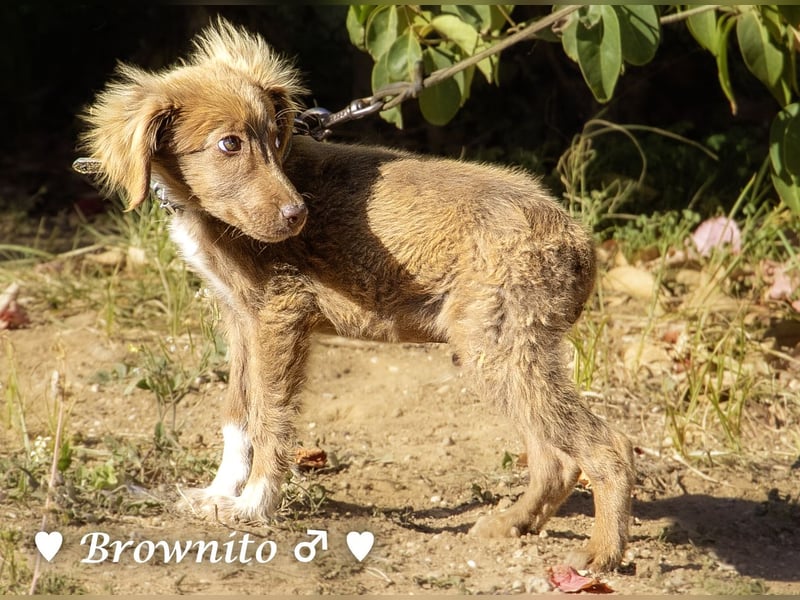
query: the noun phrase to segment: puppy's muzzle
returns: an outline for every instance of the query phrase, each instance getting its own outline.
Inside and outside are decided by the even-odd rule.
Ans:
[[[286,228],[295,233],[299,232],[305,223],[308,211],[306,206],[303,204],[291,204],[280,207],[280,212],[285,224]]]

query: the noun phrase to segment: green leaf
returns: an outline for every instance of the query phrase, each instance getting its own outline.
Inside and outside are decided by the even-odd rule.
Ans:
[[[774,186],[780,198],[793,213],[800,216],[800,186],[797,181],[790,183],[772,173],[771,178]]]
[[[491,26],[492,22],[492,7],[488,5],[442,5],[441,10],[443,14],[451,14],[473,27],[478,31],[488,30]]]
[[[619,5],[614,6],[619,22],[623,59],[630,64],[640,66],[649,63],[654,57],[660,41],[660,26],[658,13],[653,5]]]
[[[780,42],[786,37],[788,37],[788,33],[786,25],[784,24],[780,14],[775,6],[758,6],[757,9],[761,17],[763,23],[773,41]]]
[[[732,114],[735,115],[738,110],[730,79],[728,67],[728,38],[735,23],[735,17],[727,17],[720,20],[716,59],[718,74],[720,85],[730,104]]]
[[[448,40],[457,45],[466,57],[471,56],[488,47],[476,29],[453,14],[443,14],[434,18],[431,23],[435,30]],[[495,82],[498,60],[494,55],[481,61],[476,65],[489,83]]]
[[[398,33],[398,15],[396,6],[393,5],[389,6],[380,6],[370,14],[367,20],[365,35],[365,45],[367,50],[375,61],[379,60],[388,50],[397,37]]]
[[[770,91],[782,107],[787,104],[791,99],[788,82],[784,80],[783,76],[786,71],[785,59],[783,51],[775,45],[762,19],[760,12],[754,8],[745,12],[739,16],[736,28],[738,42],[745,63],[748,68]]]
[[[787,170],[792,176],[800,178],[800,118],[795,117],[789,121],[786,128],[783,143],[784,164]]]
[[[423,90],[419,96],[419,105],[422,114],[427,121],[435,125],[445,125],[455,116],[461,104],[462,93],[457,82],[451,78]],[[441,68],[445,68],[453,64],[452,57],[438,48],[430,47],[423,52],[426,72],[431,72]]]
[[[491,15],[489,29],[490,32],[497,32],[507,25],[508,21],[506,15],[510,16],[516,5],[490,5],[491,11]]]
[[[479,43],[480,37],[478,31],[473,27],[456,16],[451,14],[442,14],[434,18],[431,23],[435,30],[447,39],[458,45],[468,57],[474,54]]]
[[[361,50],[366,52],[365,39],[365,29],[364,24],[368,15],[371,11],[372,7],[360,5],[350,5],[348,9],[346,20],[346,26],[351,43]],[[365,8],[369,9],[367,11],[363,10]]]
[[[579,23],[579,19],[577,13],[573,13],[568,16],[567,24],[563,27],[561,39],[563,48],[566,55],[575,62],[579,62],[577,47],[577,31]]]
[[[798,157],[800,153],[800,103],[795,103],[788,106],[777,114],[771,125],[769,154],[772,172],[773,183],[781,198],[788,207],[796,214],[800,214],[800,166]]]
[[[598,25],[602,20],[603,16],[602,11],[602,7],[597,5],[589,5],[581,8],[577,13],[581,25],[586,28],[590,29]]]
[[[422,51],[415,34],[410,30],[408,30],[398,37],[386,53],[387,59],[387,68],[390,81],[409,81],[413,80],[415,63],[422,59]]]
[[[602,103],[607,102],[611,98],[622,67],[622,55],[619,22],[613,7],[606,5],[588,7],[597,10],[601,17],[597,24],[590,28],[584,27],[582,21],[578,26],[576,34],[576,45],[579,66],[586,82],[597,100]]]
[[[719,53],[720,34],[715,10],[707,10],[687,17],[686,21],[688,29],[697,42],[704,48],[715,56]]]
[[[390,76],[387,64],[388,60],[388,51],[376,61],[373,67],[371,78],[372,88],[375,92],[390,82]],[[399,106],[379,112],[382,119],[393,124],[399,129],[403,129],[403,122],[401,110]]]

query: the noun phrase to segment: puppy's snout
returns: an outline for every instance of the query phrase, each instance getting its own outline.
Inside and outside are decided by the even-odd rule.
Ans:
[[[298,227],[304,224],[307,213],[307,207],[303,204],[298,205],[288,205],[281,207],[280,211],[287,224],[292,227]]]

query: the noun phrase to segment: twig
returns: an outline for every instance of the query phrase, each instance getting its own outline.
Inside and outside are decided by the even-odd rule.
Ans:
[[[703,5],[705,6],[700,6],[673,14],[664,16],[660,18],[660,22],[662,25],[675,23],[697,14],[699,14],[710,11],[714,11],[721,7],[721,5]]]
[[[655,450],[641,446],[637,446],[636,448],[646,455],[658,458],[670,458],[683,466],[698,476],[707,481],[720,485],[724,485],[731,486],[731,484],[717,480],[705,474],[696,468],[692,466],[682,457],[677,453],[675,453],[671,456],[665,456]]]

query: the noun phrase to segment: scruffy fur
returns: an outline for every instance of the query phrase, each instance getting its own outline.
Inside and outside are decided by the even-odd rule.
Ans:
[[[498,403],[522,436],[529,456],[530,486],[510,510],[481,518],[471,531],[489,537],[514,535],[541,528],[571,492],[581,470],[591,479],[595,501],[595,526],[586,548],[570,557],[573,564],[603,570],[618,565],[627,539],[633,473],[631,443],[586,408],[564,365],[561,340],[579,316],[594,284],[595,260],[591,238],[553,200],[537,180],[518,170],[420,156],[384,148],[324,143],[292,135],[292,122],[303,90],[293,67],[273,52],[262,39],[220,20],[197,37],[195,50],[184,63],[155,74],[125,65],[84,115],[88,125],[82,146],[103,165],[101,181],[108,193],[124,192],[132,209],[147,198],[151,181],[159,182],[176,208],[170,230],[186,261],[204,277],[220,303],[229,342],[230,374],[223,430],[225,444],[219,472],[211,486],[189,495],[197,511],[226,520],[261,518],[274,510],[294,439],[294,423],[312,329],[326,323],[343,335],[379,340],[449,342],[481,394]]]

